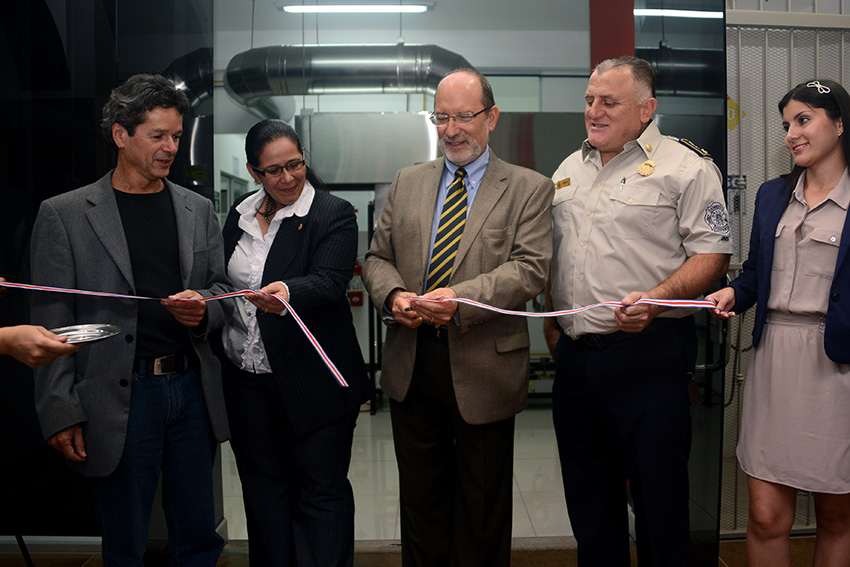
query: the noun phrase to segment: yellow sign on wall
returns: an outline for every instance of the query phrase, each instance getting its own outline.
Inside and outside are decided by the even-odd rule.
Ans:
[[[735,127],[739,125],[743,117],[747,114],[741,111],[739,106],[731,97],[727,96],[727,126],[729,130],[734,130]]]

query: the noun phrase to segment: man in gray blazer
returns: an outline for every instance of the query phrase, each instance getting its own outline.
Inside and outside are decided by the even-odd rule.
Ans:
[[[489,150],[488,141],[499,115],[489,83],[480,73],[467,69],[454,71],[443,78],[436,92],[434,119],[445,158],[399,171],[393,183],[363,268],[363,278],[371,297],[389,325],[383,357],[381,387],[389,397],[400,482],[402,554],[404,566],[508,566],[510,561],[514,416],[526,407],[529,371],[529,339],[526,320],[452,302],[425,302],[412,297],[443,298],[463,297],[507,309],[520,310],[543,289],[551,257],[551,222],[548,211],[554,191],[552,182],[536,172],[505,163]]]
[[[223,326],[233,309],[223,301],[204,302],[202,298],[229,291],[224,269],[221,232],[210,201],[165,179],[176,154],[188,99],[171,81],[161,76],[137,75],[113,91],[104,109],[103,132],[118,148],[117,167],[95,183],[42,202],[32,236],[32,278],[36,284],[168,299],[151,301],[34,292],[32,320],[48,328],[87,323],[112,323],[122,328],[119,336],[81,347],[78,352],[35,370],[36,406],[43,434],[54,449],[61,451],[74,469],[93,480],[95,507],[103,541],[103,565],[142,566],[150,514],[160,472],[163,476],[163,503],[169,528],[169,551],[173,564],[214,567],[223,543],[215,530],[211,471],[217,443],[229,437],[218,362],[206,340],[210,332]]]

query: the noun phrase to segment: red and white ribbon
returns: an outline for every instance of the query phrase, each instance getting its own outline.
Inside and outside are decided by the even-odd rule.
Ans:
[[[465,298],[428,299],[421,297],[410,297],[415,300],[437,302],[450,301],[469,305],[503,314],[534,318],[570,315],[600,307],[621,307],[623,303],[616,301],[602,302],[577,308],[550,312],[531,312],[503,309]],[[81,295],[143,300],[161,300],[165,298],[158,298],[74,289],[7,282],[0,282],[0,287]],[[320,357],[342,387],[348,387],[348,384],[315,337],[289,303],[280,295],[270,294],[285,306]],[[634,304],[648,304],[676,308],[714,309],[716,305],[710,300],[692,300],[641,298]],[[232,292],[199,299],[178,299],[184,301],[211,301],[239,297],[258,292],[250,289],[245,289]]]
[[[442,302],[446,301],[460,303],[496,312],[500,314],[522,316],[532,318],[557,317],[567,315],[572,315],[603,306],[612,307],[624,307],[620,301],[607,301],[571,309],[546,312],[532,312],[503,309],[465,298],[454,298],[434,299],[417,296],[408,299],[420,301]],[[710,300],[641,298],[633,304],[648,304],[675,308],[714,309],[717,305]]]
[[[83,290],[7,282],[0,282],[0,286],[10,288],[80,295],[142,300],[161,300],[166,298],[159,298]],[[320,357],[342,387],[348,387],[348,383],[324,350],[318,341],[289,303],[280,295],[270,294],[285,306]],[[211,301],[239,297],[258,292],[248,289],[197,299],[178,298],[179,301]]]
[[[313,347],[334,376],[339,384],[344,387],[349,387],[341,373],[325,352],[318,341],[291,306],[282,296],[275,294],[270,295],[282,303],[293,317]],[[255,293],[251,290],[242,290],[248,293]]]

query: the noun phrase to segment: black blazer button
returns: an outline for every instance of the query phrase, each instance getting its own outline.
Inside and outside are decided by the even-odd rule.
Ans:
[[[124,379],[121,379],[119,382],[120,386],[125,387],[129,386],[128,385],[128,380]]]
[[[127,343],[131,343],[134,341],[134,337],[131,335],[129,334],[125,336],[125,340]]]
[[[831,300],[834,302],[838,302],[840,299],[840,293],[836,292],[831,295]]]

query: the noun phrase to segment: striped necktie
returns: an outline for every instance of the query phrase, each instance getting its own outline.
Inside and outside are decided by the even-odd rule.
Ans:
[[[425,289],[426,293],[438,288],[447,286],[455,257],[457,253],[467,215],[467,193],[464,180],[466,173],[463,168],[457,168],[454,181],[450,185],[440,218],[436,234],[431,261],[429,266]]]

